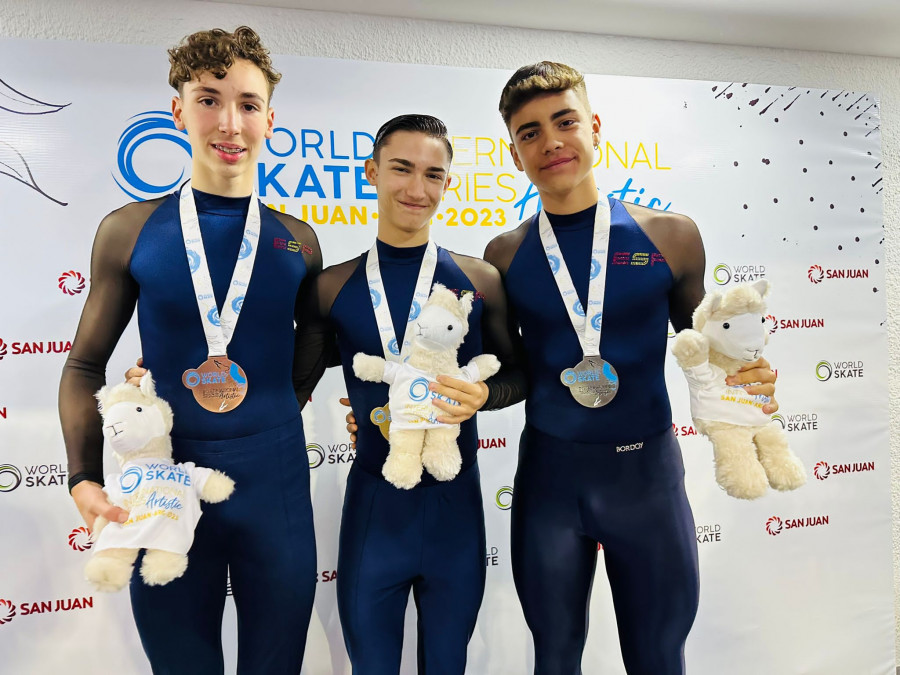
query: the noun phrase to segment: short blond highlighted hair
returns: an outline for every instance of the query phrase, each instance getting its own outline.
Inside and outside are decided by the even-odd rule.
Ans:
[[[512,116],[530,101],[542,95],[560,93],[572,89],[585,104],[586,110],[590,110],[583,73],[567,65],[549,61],[543,61],[519,68],[507,82],[500,97],[499,110],[508,128]]]

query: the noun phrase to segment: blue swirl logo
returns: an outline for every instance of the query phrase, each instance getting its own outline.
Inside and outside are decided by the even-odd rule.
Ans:
[[[251,253],[253,249],[251,242],[245,237],[242,241],[240,251],[238,256],[238,260],[247,258]]]
[[[123,494],[128,494],[134,491],[141,483],[143,475],[141,469],[137,467],[131,467],[125,471],[120,478],[120,486]]]
[[[241,312],[242,307],[245,296],[243,295],[234,298],[232,302],[232,308],[235,313],[238,314]]]
[[[410,322],[416,319],[419,315],[421,311],[421,307],[419,303],[414,300],[413,299],[408,320]]]
[[[591,321],[591,325],[594,330],[600,331],[602,322],[602,312],[598,312],[592,317]]]
[[[388,344],[388,349],[391,354],[398,355],[400,354],[400,349],[396,338],[392,338]]]
[[[198,253],[187,248],[186,252],[189,264],[191,274],[193,274],[199,269],[200,265],[200,257]]]
[[[567,385],[573,385],[577,380],[577,376],[574,370],[570,368],[565,370],[562,375],[563,382]]]
[[[184,179],[185,169],[181,169],[179,176],[172,182],[159,185],[142,179],[135,167],[135,154],[142,145],[149,142],[162,140],[179,146],[187,152],[189,158],[193,155],[186,132],[177,131],[170,112],[154,110],[140,113],[130,118],[130,123],[118,139],[117,158],[118,176],[113,175],[116,184],[130,197],[138,201],[142,201],[162,195],[172,190]]]
[[[220,319],[218,309],[217,307],[213,307],[207,314],[207,318],[212,324],[216,326],[220,326]]]
[[[429,384],[427,379],[421,377],[414,380],[409,387],[409,395],[412,400],[418,402],[424,401],[429,396]]]
[[[183,376],[183,382],[185,386],[192,389],[199,385],[201,380],[201,377],[198,371],[194,370],[188,370]]]
[[[580,301],[576,299],[575,303],[572,306],[574,313],[581,317],[585,317],[585,311]]]
[[[381,302],[381,296],[379,292],[374,288],[370,288],[370,296],[373,308],[377,308]]]
[[[553,255],[548,255],[547,258],[553,275],[556,275],[560,268],[560,260],[557,256]]]
[[[591,280],[595,279],[599,275],[601,271],[602,267],[601,263],[596,259],[592,258],[591,262],[590,277]]]

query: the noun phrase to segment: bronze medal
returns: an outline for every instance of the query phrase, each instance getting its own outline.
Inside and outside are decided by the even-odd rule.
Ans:
[[[210,412],[223,413],[234,409],[242,403],[247,394],[248,382],[246,375],[240,366],[225,356],[215,356],[208,359],[196,369],[190,369],[183,372],[182,381],[184,386],[191,390],[199,405]]]

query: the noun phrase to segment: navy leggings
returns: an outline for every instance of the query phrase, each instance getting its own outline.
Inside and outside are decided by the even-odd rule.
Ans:
[[[418,671],[420,675],[464,675],[468,642],[473,632],[485,585],[485,535],[479,471],[475,463],[450,482],[402,491],[354,464],[349,473],[342,516],[338,564],[337,597],[344,638],[354,675],[398,675],[401,661],[404,617],[411,588],[418,613]]]
[[[634,440],[623,445],[578,443],[556,438],[528,426],[522,434],[512,507],[512,564],[516,587],[535,646],[535,675],[579,675],[588,625],[589,600],[597,558],[597,542],[602,543],[614,605],[622,654],[628,675],[677,675],[684,672],[684,645],[697,611],[699,595],[697,550],[693,519],[683,484],[684,470],[679,446],[671,430],[650,438]]]
[[[185,575],[164,586],[146,586],[138,574],[139,558],[131,584],[132,607],[140,638],[155,675],[212,675],[224,672],[221,629],[229,569],[238,622],[238,674],[297,675],[301,667],[316,585],[316,557],[309,484],[309,471],[302,425],[299,417],[289,423],[249,437],[225,441],[194,441],[173,438],[175,460],[222,470],[237,483],[230,499],[218,504],[204,503]]]

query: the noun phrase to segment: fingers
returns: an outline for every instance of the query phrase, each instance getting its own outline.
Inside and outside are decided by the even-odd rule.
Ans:
[[[140,386],[141,379],[148,371],[140,367],[135,366],[130,368],[125,374],[125,380],[126,382],[135,386]]]
[[[110,503],[100,485],[91,481],[83,481],[72,488],[71,494],[82,517],[89,529],[93,530],[94,522],[97,516],[101,515],[111,522],[125,522],[128,517],[128,512]]]
[[[775,399],[771,398],[770,402],[768,404],[764,405],[762,409],[763,413],[767,414],[771,414],[775,413],[779,409],[779,405]]]
[[[123,523],[127,520],[129,515],[127,511],[117,506],[107,503],[97,515],[101,515],[111,522]]]
[[[358,429],[355,416],[351,408],[345,418],[346,424],[346,428],[350,436],[350,445],[352,449],[356,449],[356,442],[357,438],[356,433]],[[350,403],[349,398],[343,397],[338,400],[343,405],[349,407]]]
[[[431,390],[439,395],[450,399],[450,401],[439,398],[432,399],[432,405],[443,412],[436,419],[440,422],[448,424],[458,424],[471,418],[483,406],[487,399],[488,391],[487,385],[483,382],[471,383],[453,378],[442,376],[438,376],[438,383],[432,383]]]

